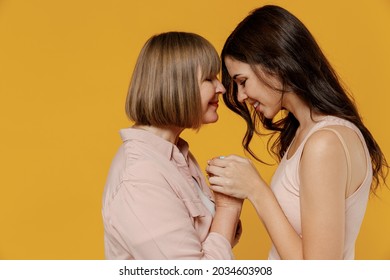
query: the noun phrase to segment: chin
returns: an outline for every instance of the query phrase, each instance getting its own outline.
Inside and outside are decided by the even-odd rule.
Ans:
[[[205,116],[203,119],[203,124],[208,124],[217,122],[219,118],[218,115],[214,115],[216,116]]]
[[[277,111],[276,113],[270,112],[272,113],[265,111],[267,112],[261,112],[259,113],[265,117],[265,118],[273,120],[271,119],[275,118],[276,115],[277,117]]]

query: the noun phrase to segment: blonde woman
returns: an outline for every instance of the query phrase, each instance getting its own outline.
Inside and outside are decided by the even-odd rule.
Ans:
[[[169,32],[154,36],[147,41],[140,53],[133,74],[126,102],[126,113],[135,125],[120,131],[123,143],[112,162],[104,192],[102,209],[104,225],[105,253],[107,259],[233,259],[232,247],[237,241],[241,232],[237,228],[243,200],[232,198],[219,194],[215,196],[211,193],[195,158],[189,151],[188,143],[179,137],[184,129],[198,129],[204,124],[216,122],[218,118],[217,109],[220,95],[225,93],[225,89],[217,78],[220,68],[220,60],[213,46],[201,36],[195,34],[182,32]]]

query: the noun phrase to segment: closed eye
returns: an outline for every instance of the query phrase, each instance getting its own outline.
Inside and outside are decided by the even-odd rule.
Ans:
[[[245,86],[246,80],[245,78],[244,80],[243,80],[239,83],[241,86]]]
[[[214,77],[211,73],[211,75],[205,78],[205,81],[209,82],[213,82],[215,78],[216,79],[217,79],[215,75]]]

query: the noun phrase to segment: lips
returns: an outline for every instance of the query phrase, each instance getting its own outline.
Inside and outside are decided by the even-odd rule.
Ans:
[[[208,103],[212,106],[218,107],[219,106],[218,103],[220,102],[216,101],[214,102],[210,102]]]

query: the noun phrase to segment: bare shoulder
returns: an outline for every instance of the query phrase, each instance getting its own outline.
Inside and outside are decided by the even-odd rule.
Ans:
[[[342,138],[342,132],[337,128],[332,127],[331,130],[325,129],[321,129],[317,131],[310,135],[305,145],[303,155],[308,156],[312,156],[316,158],[320,157],[324,157],[337,154],[341,151],[344,155],[344,148],[339,136],[340,134]]]
[[[347,152],[351,157],[352,161],[361,161],[365,162],[365,153],[362,141],[356,132],[351,128],[339,125],[334,125],[332,126],[328,126],[318,130],[311,135],[308,139],[305,145],[304,149],[306,154],[311,153],[325,153],[329,155],[336,155],[340,152],[344,157]]]
[[[338,178],[340,182],[349,174],[351,180],[348,188],[347,195],[352,194],[361,184],[364,180],[367,172],[367,163],[369,155],[366,155],[363,142],[358,135],[353,129],[343,126],[329,126],[315,132],[310,136],[305,144],[301,159],[300,168],[300,173],[301,179],[309,177],[310,181],[314,181],[319,178],[323,180],[334,180]]]
[[[314,183],[318,185],[320,179],[323,183],[333,180],[337,177],[342,180],[347,171],[347,160],[344,147],[338,135],[334,131],[326,130],[318,130],[310,136],[305,144],[301,157],[300,168],[300,173],[301,179],[307,178],[303,181]]]
[[[325,196],[330,201],[344,197],[348,173],[347,160],[343,145],[337,135],[334,131],[324,130],[318,130],[310,136],[305,144],[301,158],[299,169],[299,176],[301,184],[300,192],[303,197],[311,197],[311,201],[316,201],[317,204],[325,200]],[[321,199],[318,202],[314,197]]]

